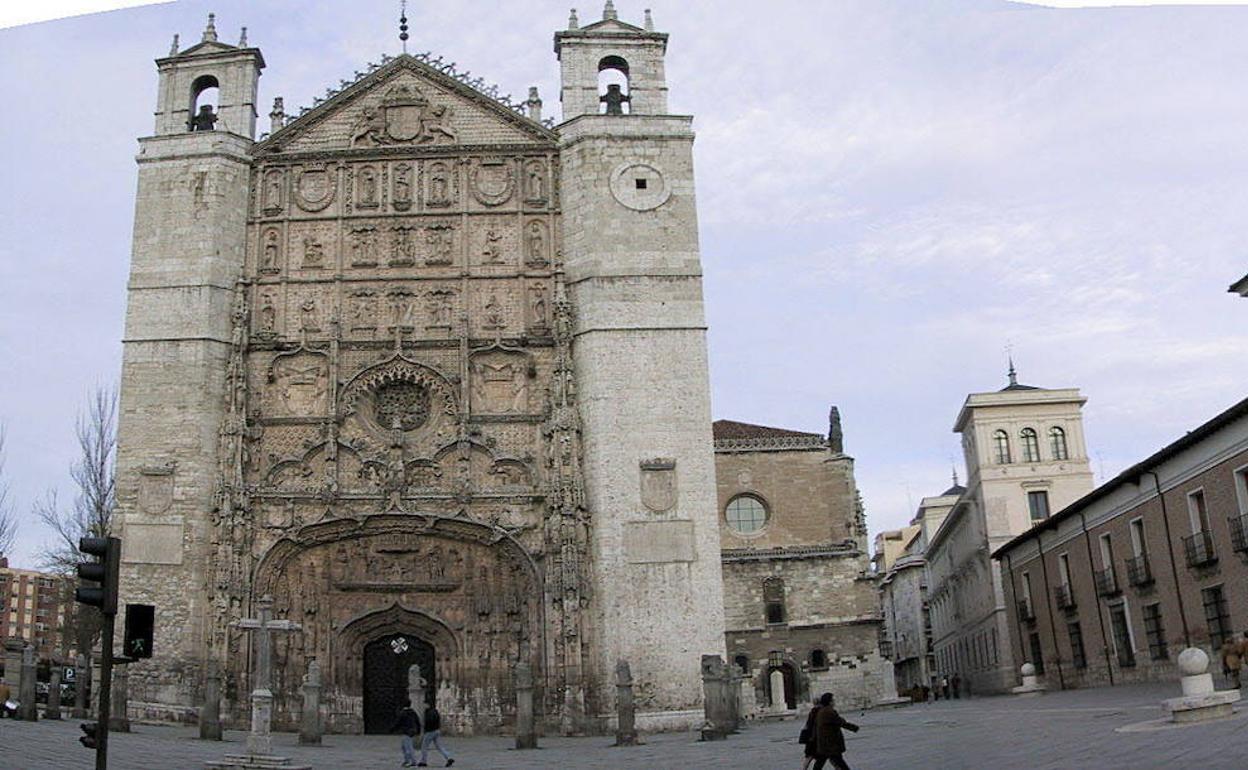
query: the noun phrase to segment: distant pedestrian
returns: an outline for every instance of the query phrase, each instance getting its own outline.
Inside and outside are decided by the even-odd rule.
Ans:
[[[950,699],[950,684],[948,676],[942,676],[941,681],[941,690],[943,691],[943,695],[946,701]]]
[[[411,706],[410,700],[405,699],[390,732],[401,732],[403,736],[402,741],[402,751],[404,758],[403,767],[410,767],[416,764],[414,741],[415,736],[420,733],[421,725],[419,717]]]
[[[955,673],[951,680],[951,686],[954,698],[960,698],[961,696],[960,692],[961,688],[961,680],[959,675]]]
[[[1232,687],[1238,690],[1241,686],[1242,646],[1241,641],[1233,637],[1229,637],[1224,641],[1220,650],[1224,673],[1230,681]]]
[[[802,770],[806,770],[816,757],[815,721],[821,705],[820,700],[815,699],[804,726],[799,735],[799,743],[804,744],[804,756],[802,764]]]
[[[848,722],[835,710],[832,693],[824,693],[820,699],[820,706],[815,718],[816,761],[812,770],[821,770],[830,762],[832,767],[838,770],[850,770],[843,757],[846,749],[842,728],[855,732],[859,730],[858,726]]]
[[[426,767],[429,748],[434,747],[444,758],[446,767],[452,766],[455,761],[447,750],[440,743],[440,715],[435,706],[426,707],[424,715],[424,730],[421,745],[421,753],[420,760],[417,764],[418,767]]]

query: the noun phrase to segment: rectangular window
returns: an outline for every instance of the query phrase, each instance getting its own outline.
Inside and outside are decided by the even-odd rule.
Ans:
[[[1193,533],[1209,532],[1210,528],[1209,514],[1203,489],[1192,492],[1188,496],[1189,516]]]
[[[1222,586],[1216,586],[1202,590],[1202,601],[1208,628],[1211,647],[1216,651],[1231,634],[1229,613]]]
[[[1248,466],[1234,471],[1235,486],[1236,490],[1238,505],[1238,510],[1241,515],[1248,515]]]
[[[1107,569],[1112,568],[1113,564],[1113,551],[1111,535],[1107,533],[1100,535],[1099,540],[1102,568]]]
[[[1062,552],[1058,557],[1059,574],[1062,586],[1069,588],[1070,584],[1070,574],[1068,554]]]
[[[1146,555],[1147,551],[1147,547],[1144,529],[1144,522],[1142,518],[1137,518],[1130,521],[1130,531],[1132,547],[1134,556],[1139,557]]]
[[[1081,629],[1079,622],[1076,621],[1068,623],[1068,631],[1072,653],[1072,663],[1076,669],[1083,669],[1087,667],[1087,661]]]
[[[1019,603],[1020,614],[1025,622],[1034,618],[1032,591],[1030,576],[1029,572],[1025,571],[1022,573],[1023,591],[1023,595]]]
[[[1043,490],[1028,492],[1027,497],[1031,521],[1036,522],[1048,518],[1050,514],[1048,492]]]
[[[1134,667],[1136,663],[1130,628],[1125,604],[1110,607],[1110,614],[1112,630],[1119,666],[1125,668]]]
[[[1149,647],[1150,656],[1152,660],[1168,660],[1168,651],[1162,619],[1160,607],[1157,603],[1142,606],[1143,612],[1144,624]]]

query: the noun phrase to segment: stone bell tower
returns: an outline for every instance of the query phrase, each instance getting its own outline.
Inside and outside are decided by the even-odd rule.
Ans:
[[[653,710],[676,714],[701,707],[700,656],[724,653],[724,622],[706,340],[692,164],[692,117],[668,114],[664,64],[668,35],[655,32],[648,11],[643,27],[620,21],[612,2],[607,2],[601,20],[581,27],[574,14],[567,29],[555,34],[555,50],[561,63],[563,122],[558,128],[561,138],[564,257],[567,280],[577,314],[574,355],[584,440],[584,467],[592,533],[595,657],[590,678],[592,703],[602,715],[614,700],[609,676],[620,658],[628,661],[639,684],[654,690]],[[616,87],[600,85],[606,72]]]
[[[156,604],[155,664],[184,679],[182,693],[195,692],[196,676],[186,663],[201,659],[207,560],[219,470],[218,451],[237,282],[244,264],[246,222],[257,83],[264,61],[258,49],[247,47],[244,34],[237,47],[219,42],[211,15],[200,42],[181,51],[175,41],[169,56],[157,60],[159,87],[154,135],[139,139],[138,181],[123,355],[117,475],[118,515],[123,542],[122,601]],[[198,109],[216,88],[218,109]]]

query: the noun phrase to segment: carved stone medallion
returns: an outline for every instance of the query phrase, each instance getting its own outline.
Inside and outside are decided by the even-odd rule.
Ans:
[[[508,161],[501,159],[487,159],[482,161],[472,170],[471,181],[471,189],[474,197],[485,206],[497,206],[507,202],[512,197],[515,181],[512,165]]]
[[[294,187],[294,199],[299,208],[308,212],[319,212],[328,207],[334,200],[337,186],[335,172],[325,167],[301,169],[296,173]]]

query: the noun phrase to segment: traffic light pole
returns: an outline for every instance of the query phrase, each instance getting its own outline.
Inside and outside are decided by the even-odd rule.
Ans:
[[[114,638],[115,614],[104,612],[101,636],[102,647],[101,676],[98,707],[97,737],[95,770],[107,770],[107,750],[110,718],[111,714],[111,693],[113,656],[112,651]]]

